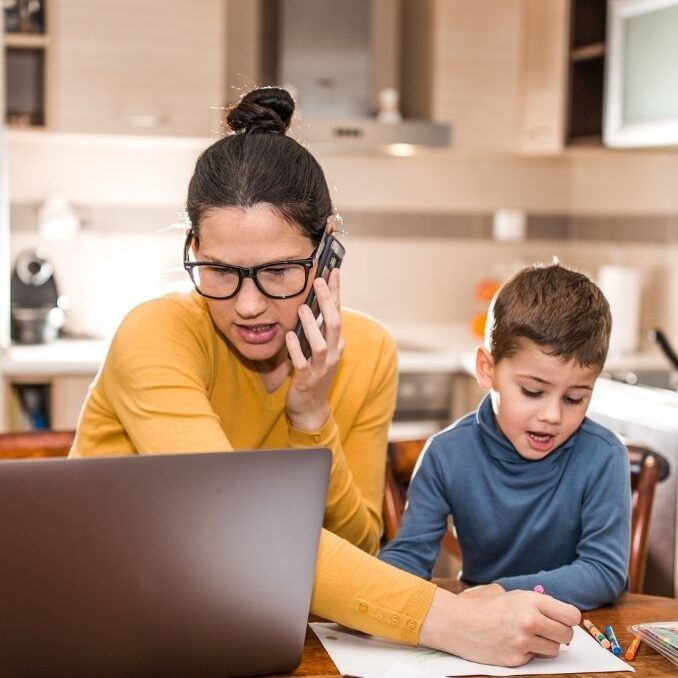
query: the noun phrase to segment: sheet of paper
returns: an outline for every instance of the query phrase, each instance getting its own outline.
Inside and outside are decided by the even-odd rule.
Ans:
[[[339,625],[330,623],[310,623],[311,627],[342,675],[358,676],[365,678],[404,678],[408,673],[411,678],[439,678],[446,676],[490,675],[494,676],[625,671],[635,671],[631,666],[603,648],[582,628],[576,626],[573,640],[569,646],[562,646],[559,655],[554,658],[536,658],[523,667],[509,668],[475,663],[441,652],[394,643],[351,631]]]

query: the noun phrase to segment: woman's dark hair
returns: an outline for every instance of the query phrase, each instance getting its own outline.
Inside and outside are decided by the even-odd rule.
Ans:
[[[215,208],[236,206],[245,209],[261,203],[268,203],[289,223],[298,225],[314,244],[319,243],[333,209],[325,176],[319,164],[307,149],[286,135],[295,107],[293,99],[285,89],[274,87],[265,87],[251,90],[228,113],[226,121],[232,132],[207,148],[199,157],[189,185],[186,209],[194,236],[199,238],[199,224],[208,211]]]

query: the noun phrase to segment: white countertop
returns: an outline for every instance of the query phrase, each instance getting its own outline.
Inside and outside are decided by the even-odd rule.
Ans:
[[[52,343],[36,345],[12,345],[3,352],[0,370],[5,376],[41,376],[64,375],[94,375],[105,357],[109,342],[108,340],[80,339],[60,339]]]
[[[471,335],[465,323],[385,323],[399,345],[399,367],[401,372],[450,372],[463,371],[473,375],[475,363],[475,352],[480,341]],[[94,375],[105,357],[109,340],[97,339],[61,339],[52,343],[39,345],[13,345],[3,352],[0,370],[5,376],[48,375]],[[664,369],[668,363],[657,347],[651,347],[636,354],[616,357],[610,356],[605,366],[606,370],[617,371],[639,369]]]
[[[634,386],[606,379],[598,379],[594,390],[590,407],[592,412],[629,422],[640,422],[651,428],[672,432],[678,435],[678,393],[667,390]]]

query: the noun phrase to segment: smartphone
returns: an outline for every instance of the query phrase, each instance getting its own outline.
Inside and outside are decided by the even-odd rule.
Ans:
[[[333,235],[329,234],[324,236],[324,245],[321,245],[322,249],[319,255],[315,278],[322,276],[327,282],[331,271],[335,268],[339,268],[345,254],[345,248]],[[312,287],[304,303],[310,307],[317,321],[319,326],[322,326],[322,315],[320,312],[314,289]],[[301,321],[299,321],[295,328],[295,333],[298,337],[303,355],[308,359],[311,355],[311,349],[305,335]]]

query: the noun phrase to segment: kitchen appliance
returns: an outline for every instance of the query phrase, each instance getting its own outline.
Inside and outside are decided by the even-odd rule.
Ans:
[[[54,277],[53,265],[41,250],[31,249],[23,252],[17,257],[12,275],[10,286],[11,308],[11,337],[14,342],[25,344],[37,344],[50,342],[56,339],[64,322],[64,313]]]
[[[644,593],[672,597],[678,594],[678,396],[674,390],[639,385],[646,380],[643,371],[637,371],[639,380],[636,384],[626,383],[608,378],[601,378],[597,382],[588,412],[589,417],[631,441],[647,446],[664,458],[668,466],[668,474],[657,484],[652,512]]]
[[[401,119],[400,113],[388,116],[389,122],[383,122],[385,116],[375,117],[387,99],[387,107],[393,107],[405,82],[401,67],[410,53],[405,35],[413,22],[400,3],[389,0],[277,0],[277,25],[271,29],[277,46],[277,81],[294,93],[302,118],[300,137],[308,144],[324,144],[343,149],[384,150],[394,155],[408,155],[418,147],[449,147],[451,142],[451,130],[448,124],[427,120]]]
[[[453,377],[448,371],[411,372],[400,371],[396,406],[388,437],[391,441],[430,437],[452,421]]]

